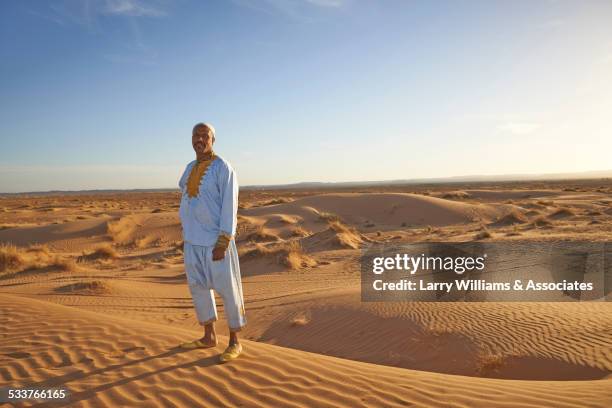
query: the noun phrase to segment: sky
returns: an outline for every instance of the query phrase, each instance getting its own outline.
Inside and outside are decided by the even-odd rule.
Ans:
[[[291,183],[309,181],[367,181],[480,175],[575,172],[612,169],[612,2],[581,0],[476,1],[356,0],[222,0],[212,1],[160,0],[0,1],[0,192],[130,188],[175,188],[185,165],[194,158],[190,132],[196,122],[210,122],[217,128],[215,151],[231,163],[241,185]]]

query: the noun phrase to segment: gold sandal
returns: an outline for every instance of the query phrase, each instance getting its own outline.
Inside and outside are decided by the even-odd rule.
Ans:
[[[240,343],[236,344],[233,344],[228,346],[224,352],[220,355],[220,362],[224,363],[235,359],[242,353],[242,347]]]
[[[212,348],[216,346],[216,344],[209,344],[204,342],[199,339],[193,341],[180,344],[180,348],[188,349],[205,348]]]

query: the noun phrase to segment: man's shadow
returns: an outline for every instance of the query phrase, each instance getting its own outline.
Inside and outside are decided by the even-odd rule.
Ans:
[[[165,367],[154,371],[150,371],[128,378],[124,378],[76,393],[70,393],[65,400],[57,401],[45,401],[39,404],[34,405],[34,407],[43,407],[50,406],[61,407],[69,405],[82,400],[92,398],[96,393],[110,389],[114,387],[123,385],[152,376],[182,368],[201,367],[208,367],[218,364],[218,354],[205,357],[178,365],[169,364]],[[120,370],[126,367],[136,365],[157,359],[169,357],[182,353],[196,350],[181,349],[180,347],[175,347],[160,354],[149,356],[143,358],[101,368],[86,372],[82,370],[55,377],[32,384],[25,385],[21,388],[35,388],[33,389],[57,388],[66,387],[69,391],[70,387],[65,384],[78,380],[82,380],[95,375],[101,375],[116,370]]]

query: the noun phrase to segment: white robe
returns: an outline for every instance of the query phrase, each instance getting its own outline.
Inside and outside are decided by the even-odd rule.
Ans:
[[[182,195],[179,213],[183,229],[185,270],[197,317],[202,326],[218,319],[213,289],[222,297],[228,325],[232,331],[239,331],[246,323],[238,254],[235,241],[231,240],[223,260],[212,261],[212,251],[220,234],[235,236],[237,221],[238,197],[238,183],[235,173],[229,163],[217,156],[208,167],[200,183],[198,195],[190,198],[187,192],[187,180],[196,161],[189,162],[179,182]]]
[[[193,167],[198,161],[193,161],[188,164],[179,182],[179,186],[182,192],[179,213],[183,228],[184,241],[194,245],[209,246],[215,245],[220,232],[234,237],[236,232],[238,203],[238,181],[234,171],[230,164],[217,155],[209,166],[201,180],[198,195],[190,198],[187,192],[187,181]]]

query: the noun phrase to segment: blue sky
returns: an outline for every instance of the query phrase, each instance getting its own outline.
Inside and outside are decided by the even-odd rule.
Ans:
[[[218,129],[215,150],[233,164],[242,185],[322,181],[374,180],[488,174],[569,172],[610,169],[612,142],[612,1],[505,1],[243,0],[223,1],[65,0],[0,2],[0,192],[72,189],[175,187],[184,165],[194,157],[189,138],[194,122],[211,121]]]

